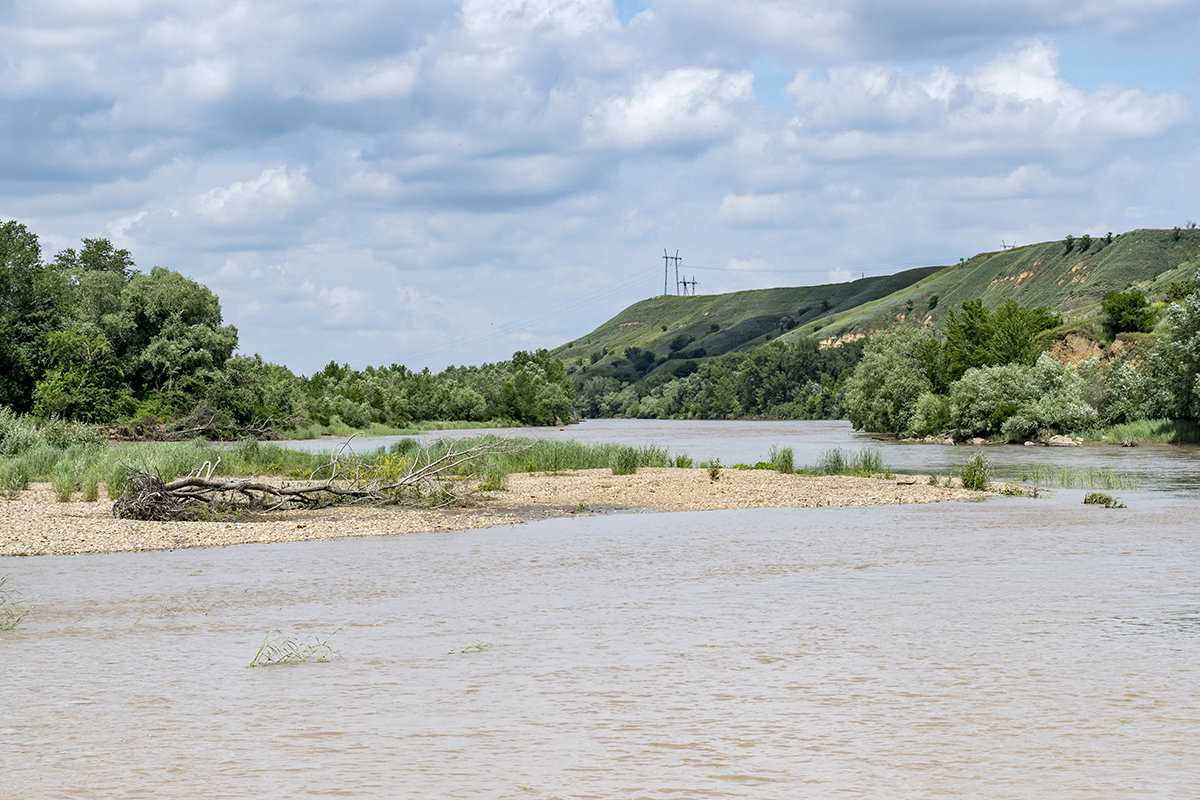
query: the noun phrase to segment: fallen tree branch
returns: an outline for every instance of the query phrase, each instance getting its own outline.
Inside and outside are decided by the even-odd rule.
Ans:
[[[313,471],[306,481],[274,483],[254,478],[224,478],[213,476],[221,461],[206,462],[188,475],[169,481],[147,472],[134,472],[127,478],[127,492],[114,502],[113,513],[120,518],[160,521],[210,519],[215,516],[274,511],[287,508],[316,507],[345,502],[363,503],[377,506],[410,503],[431,499],[435,508],[461,500],[453,479],[462,466],[493,454],[515,452],[512,443],[493,441],[462,447],[450,442],[443,453],[438,445],[423,448],[400,476],[392,476],[378,464],[355,456],[348,440],[331,454],[330,461]]]

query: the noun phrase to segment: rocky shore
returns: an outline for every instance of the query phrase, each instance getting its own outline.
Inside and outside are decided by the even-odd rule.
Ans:
[[[929,485],[924,477],[898,476],[892,479],[787,475],[763,470],[722,470],[720,480],[712,481],[706,469],[641,469],[634,475],[616,476],[608,470],[586,470],[552,474],[512,474],[507,490],[473,494],[470,506],[443,509],[347,506],[279,513],[262,520],[230,522],[150,522],[115,519],[110,500],[58,502],[47,484],[37,484],[12,499],[0,499],[0,556],[56,555],[186,548],[484,528],[555,516],[616,511],[687,511],[766,507],[802,508],[920,503],[983,498],[986,493]]]

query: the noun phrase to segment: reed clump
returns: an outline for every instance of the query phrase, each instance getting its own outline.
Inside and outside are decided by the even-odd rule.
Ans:
[[[865,477],[880,475],[891,477],[892,473],[890,468],[883,460],[881,452],[875,448],[867,448],[857,451],[848,451],[841,448],[831,448],[822,452],[818,460],[817,464],[804,470],[807,474],[828,475],[843,475]]]
[[[1101,505],[1109,509],[1120,508],[1126,508],[1125,504],[1121,503],[1119,499],[1107,494],[1098,492],[1090,492],[1083,498],[1083,504],[1094,505]]]
[[[793,448],[789,446],[772,446],[770,452],[769,459],[775,470],[784,474],[790,474],[795,471],[794,462],[794,455]]]

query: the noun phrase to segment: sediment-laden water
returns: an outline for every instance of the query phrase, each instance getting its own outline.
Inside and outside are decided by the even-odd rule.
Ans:
[[[34,609],[16,631],[0,633],[0,797],[161,798],[276,796],[609,798],[984,797],[1188,797],[1200,783],[1200,549],[1200,502],[1182,489],[1192,460],[1175,450],[1155,465],[1142,449],[1146,473],[1169,476],[1139,490],[1118,492],[1128,509],[1082,506],[1083,491],[930,506],[615,515],[554,520],[503,529],[217,549],[0,560],[0,571]],[[325,637],[341,656],[331,662],[260,668],[246,666],[272,628],[300,638]],[[1026,459],[1031,448],[997,448]]]

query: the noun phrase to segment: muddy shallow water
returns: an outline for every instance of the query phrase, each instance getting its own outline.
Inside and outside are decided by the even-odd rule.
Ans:
[[[0,572],[33,610],[18,630],[0,633],[0,798],[387,797],[675,798],[918,797],[1192,797],[1200,779],[1200,504],[1189,490],[1197,462],[1187,449],[1092,450],[1146,476],[1141,490],[1117,492],[1130,508],[1113,510],[1081,505],[1083,490],[1058,490],[1052,496],[898,507],[757,510],[579,517],[490,530],[196,550],[0,559]],[[775,443],[795,446],[798,464],[825,447],[874,444],[834,425],[733,433],[705,422],[653,434],[674,451],[748,461]],[[247,667],[268,630],[301,638],[326,637],[340,655],[330,662],[260,668]],[[1025,458],[1080,459],[1081,452],[994,447],[997,470],[1022,470]],[[967,449],[882,444],[894,467],[905,457],[966,459]],[[633,426],[618,440],[644,444],[647,427]]]

